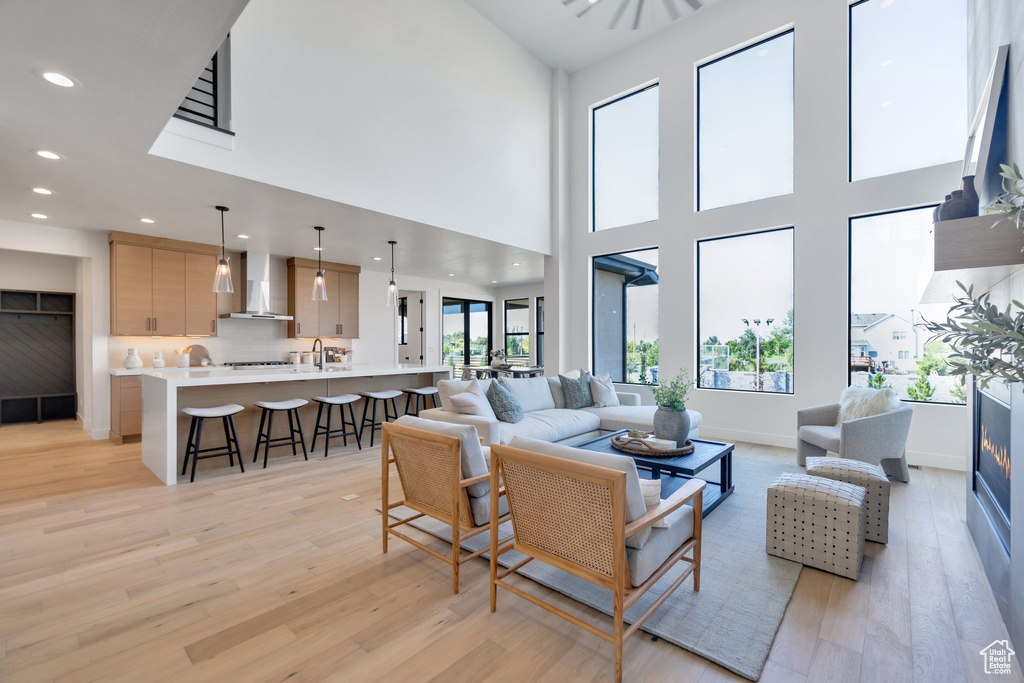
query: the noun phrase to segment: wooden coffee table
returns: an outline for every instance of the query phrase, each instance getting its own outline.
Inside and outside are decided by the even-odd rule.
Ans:
[[[703,504],[703,517],[705,517],[733,492],[734,488],[732,481],[732,456],[734,444],[694,439],[695,451],[689,455],[663,458],[635,455],[616,449],[611,442],[612,437],[628,433],[629,430],[620,430],[577,445],[576,448],[631,457],[635,460],[638,469],[650,471],[652,480],[661,480],[661,496],[664,500],[681,487],[685,482],[715,463],[719,463],[719,481],[712,481],[702,477],[708,484],[704,491]]]

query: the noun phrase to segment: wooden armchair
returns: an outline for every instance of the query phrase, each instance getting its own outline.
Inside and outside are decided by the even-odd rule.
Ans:
[[[381,486],[382,536],[383,552],[387,554],[389,534],[398,537],[452,566],[453,593],[459,593],[459,565],[486,552],[487,547],[471,554],[463,554],[460,548],[461,541],[471,538],[508,519],[507,513],[490,520],[489,512],[477,506],[476,515],[471,504],[470,491],[490,483],[490,477],[475,429],[465,428],[471,443],[465,444],[460,437],[407,426],[402,422],[423,423],[441,428],[442,423],[433,423],[415,418],[402,417],[399,423],[383,423]],[[447,556],[402,533],[396,528],[425,516],[433,518],[451,526],[451,554]],[[474,476],[463,478],[463,449],[468,446],[472,456],[478,454],[484,471]],[[405,498],[395,502],[389,502],[390,464],[395,464]],[[391,522],[387,512],[403,504],[419,513],[404,520]],[[505,492],[496,489],[491,503],[498,513],[504,507],[495,500]],[[488,501],[484,492],[484,502]]]
[[[491,538],[490,571],[490,611],[495,612],[498,585],[614,644],[615,681],[622,681],[622,645],[692,573],[694,592],[700,588],[701,522],[705,482],[693,478],[667,500],[627,524],[627,486],[640,483],[629,479],[626,472],[550,455],[497,445],[491,448],[491,500],[492,524],[496,524],[497,481],[503,481],[514,530],[514,540]],[[613,597],[613,630],[610,634],[507,582],[506,578],[535,558],[612,591]],[[635,587],[631,581],[627,552],[644,552],[628,549],[625,540],[677,511],[692,500],[692,536],[676,548],[652,574]],[[635,622],[624,629],[623,613],[682,559],[689,565]],[[525,560],[499,572],[498,557],[512,549],[527,556]]]

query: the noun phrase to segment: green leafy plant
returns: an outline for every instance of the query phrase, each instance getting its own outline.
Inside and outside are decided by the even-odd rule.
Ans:
[[[930,401],[935,393],[936,389],[930,382],[928,373],[922,368],[918,374],[918,378],[915,384],[907,386],[907,392],[909,399],[917,401]]]
[[[658,385],[650,385],[654,399],[658,406],[678,411],[685,409],[685,400],[689,393],[693,389],[694,383],[685,366],[676,377],[667,383],[663,381]]]
[[[1015,162],[1013,165],[1000,164],[1002,181],[1003,194],[996,198],[993,203],[985,207],[986,211],[999,215],[1000,219],[1012,221],[1017,229],[1024,229],[1024,177]],[[1024,254],[1024,246],[1020,251]]]
[[[962,377],[954,383],[950,390],[950,392],[955,401],[959,403],[966,403],[967,397],[966,392],[965,381],[966,377]]]
[[[951,375],[958,377],[975,376],[984,389],[994,378],[1014,382],[1024,382],[1024,304],[1015,300],[1003,310],[990,303],[990,295],[986,293],[975,297],[973,284],[969,287],[957,282],[964,295],[955,297],[955,304],[948,313],[946,322],[924,321],[925,328],[934,335],[932,339],[940,340],[950,346],[950,355],[946,361],[952,366]]]
[[[879,372],[869,376],[867,386],[874,389],[881,389],[890,386],[886,382],[887,378],[883,373]]]
[[[641,439],[645,439],[649,438],[650,434],[644,431],[636,430],[631,430],[627,433],[630,438]]]

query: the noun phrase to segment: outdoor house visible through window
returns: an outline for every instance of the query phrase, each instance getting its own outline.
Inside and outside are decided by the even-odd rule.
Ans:
[[[507,363],[518,365],[529,365],[530,358],[529,339],[529,319],[530,315],[528,298],[505,300],[504,308],[505,350]]]
[[[704,210],[793,193],[794,143],[794,34],[792,30],[699,66],[697,72],[698,108],[697,135],[698,178],[697,209]]]
[[[610,373],[612,381],[631,383],[657,383],[659,356],[658,327],[659,305],[658,248],[594,257],[593,262],[593,358],[595,374]]]
[[[698,388],[775,393],[794,393],[794,228],[784,228],[698,241]]]
[[[537,350],[536,357],[536,363],[539,367],[544,365],[544,297],[536,297],[536,341]]]
[[[599,230],[657,220],[659,216],[659,87],[655,84],[592,109],[592,230]]]
[[[850,6],[850,180],[854,181],[961,160],[968,131],[968,105],[967,0],[864,0]]]
[[[465,365],[482,366],[490,362],[489,353],[491,349],[491,302],[479,301],[451,298],[444,298],[442,305],[442,363],[457,368]],[[456,372],[453,376],[458,377],[462,374]]]
[[[919,276],[924,267],[930,271],[928,243],[932,238],[932,206],[859,217],[850,219],[849,314],[850,319],[849,340],[849,383],[856,386],[892,387],[903,400],[962,404],[966,402],[966,388],[950,375],[946,359],[950,349],[940,341],[929,342],[930,334],[917,326],[923,319],[944,321],[952,302],[952,290],[948,303],[920,303]]]

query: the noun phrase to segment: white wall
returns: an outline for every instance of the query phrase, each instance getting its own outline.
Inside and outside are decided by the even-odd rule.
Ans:
[[[75,293],[77,288],[77,278],[76,273],[77,259],[71,257],[39,253],[29,253],[0,249],[0,289],[25,290],[70,293]]]
[[[695,361],[695,240],[779,226],[795,226],[795,395],[751,394],[698,389],[690,404],[705,415],[701,433],[718,438],[794,446],[797,409],[835,401],[847,382],[848,348],[847,273],[849,216],[931,203],[959,184],[960,162],[850,184],[847,179],[848,81],[848,3],[789,0],[733,0],[711,6],[644,43],[569,77],[569,294],[562,302],[561,334],[569,334],[567,355],[560,368],[590,367],[590,256],[658,246],[661,266],[660,347],[661,375],[669,378],[683,364],[693,372]],[[695,64],[795,25],[795,193],[790,195],[695,214]],[[660,82],[660,220],[591,234],[588,224],[589,188],[589,106],[656,79]],[[958,406],[917,405],[907,453],[911,463],[963,469],[966,463],[964,410]]]
[[[233,150],[191,140],[165,131],[151,151],[163,156],[365,208],[541,252],[549,251],[549,156],[550,70],[461,0],[290,0],[252,0],[231,31],[231,62]]]

